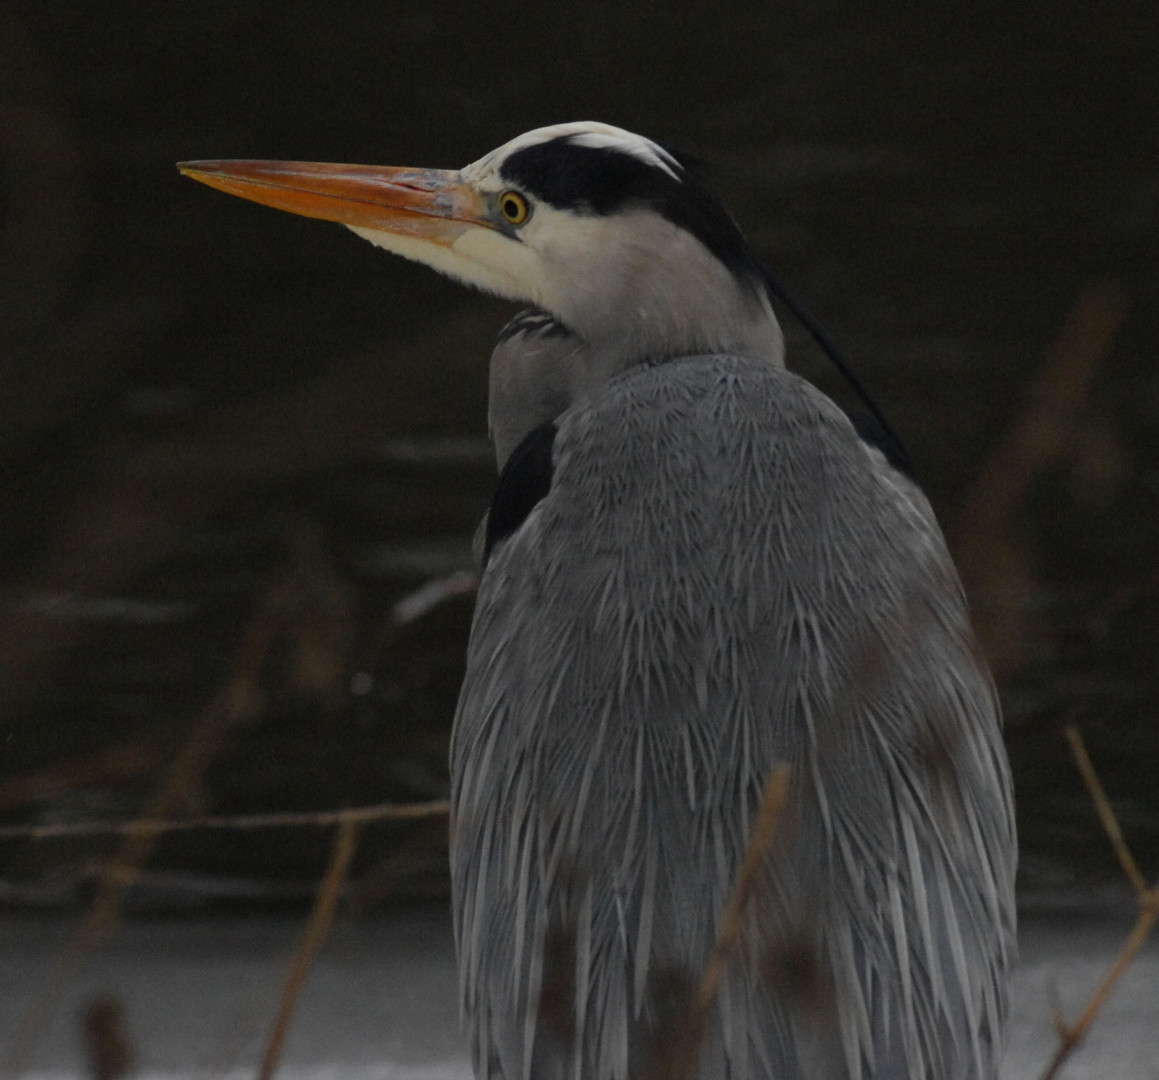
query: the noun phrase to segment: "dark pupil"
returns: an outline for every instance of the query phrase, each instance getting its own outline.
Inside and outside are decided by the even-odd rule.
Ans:
[[[510,218],[519,217],[520,210],[519,203],[514,199],[510,198],[504,201],[504,214]]]

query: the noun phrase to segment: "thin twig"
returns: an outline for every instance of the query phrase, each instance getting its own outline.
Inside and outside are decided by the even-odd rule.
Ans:
[[[1108,354],[1126,314],[1127,299],[1122,283],[1116,278],[1090,281],[1078,298],[1028,390],[1025,406],[992,448],[958,511],[949,539],[964,581],[974,595],[975,623],[984,651],[999,674],[1019,666],[1024,650],[1024,629],[1032,572],[1029,558],[1012,527],[1016,511],[1024,504],[1034,479],[1058,462],[1073,444],[1073,434],[1088,399],[1094,378]]]
[[[18,1077],[69,987],[75,981],[88,957],[109,937],[118,922],[124,893],[141,874],[162,833],[150,823],[164,819],[189,799],[228,732],[242,722],[251,721],[261,712],[260,673],[268,653],[274,629],[264,595],[250,618],[226,680],[199,717],[176,758],[165,768],[139,819],[123,831],[125,839],[117,856],[103,863],[94,901],[69,941],[43,974],[39,991],[21,1017],[0,1064],[0,1076]]]
[[[450,599],[473,594],[479,586],[479,575],[473,571],[460,570],[444,576],[430,580],[395,603],[391,609],[389,624],[392,629],[402,628],[419,619],[438,606]]]
[[[688,1019],[686,1037],[682,1039],[678,1057],[668,1075],[675,1080],[689,1080],[693,1075],[710,1014],[726,967],[736,952],[741,937],[744,918],[753,897],[759,869],[772,844],[788,799],[790,769],[783,764],[776,767],[769,775],[750,837],[716,941],[702,978],[695,1005]]]
[[[1088,1000],[1079,1018],[1070,1024],[1056,1013],[1055,1027],[1059,1037],[1059,1044],[1041,1080],[1054,1080],[1065,1062],[1083,1041],[1117,984],[1136,958],[1159,918],[1159,883],[1149,889],[1124,839],[1119,824],[1094,770],[1078,730],[1071,724],[1065,731],[1081,775],[1125,873],[1135,888],[1140,909],[1134,926],[1111,967]]]
[[[1066,450],[1095,375],[1109,352],[1126,313],[1126,293],[1120,280],[1113,278],[1090,281],[1079,295],[1028,391],[1026,406],[992,450],[964,503],[964,524],[981,521],[1004,528],[1016,508],[1022,503],[1034,478]]]
[[[475,571],[459,570],[443,576],[431,579],[396,602],[392,607],[387,618],[366,646],[362,648],[353,666],[353,673],[363,672],[374,667],[380,655],[395,642],[401,630],[420,619],[448,600],[473,594],[478,588],[479,576]]]
[[[352,817],[339,822],[331,863],[318,891],[316,903],[286,977],[276,1018],[256,1080],[270,1080],[278,1063],[300,993],[333,921],[341,889],[356,851],[360,822]]]
[[[1141,903],[1140,913],[1130,934],[1118,954],[1114,963],[1090,997],[1078,1019],[1070,1024],[1056,1017],[1055,1026],[1059,1036],[1059,1046],[1040,1080],[1054,1080],[1065,1061],[1083,1041],[1117,983],[1134,961],[1148,938],[1159,916],[1159,883]]]
[[[1124,872],[1132,884],[1140,903],[1144,903],[1151,891],[1124,839],[1119,823],[1095,771],[1085,747],[1081,734],[1074,724],[1067,726],[1064,731],[1081,776],[1107,835]]]
[[[444,816],[449,813],[449,802],[444,799],[420,803],[400,804],[388,803],[329,811],[289,812],[163,820],[101,821],[0,827],[0,839],[21,838],[35,840],[113,835],[129,835],[141,831],[156,834],[183,831],[210,830],[249,830],[290,827],[328,827],[348,821],[365,822],[388,820],[405,820]]]
[[[135,1053],[127,1028],[124,1006],[116,997],[101,995],[90,1000],[81,1014],[81,1033],[87,1053],[90,1080],[121,1080],[133,1071]]]

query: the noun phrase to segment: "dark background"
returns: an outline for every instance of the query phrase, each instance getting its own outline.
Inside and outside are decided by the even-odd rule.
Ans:
[[[1138,4],[828,2],[481,5],[319,2],[150,4],[7,2],[0,24],[0,825],[20,826],[164,816],[305,810],[444,797],[447,743],[472,599],[458,594],[406,625],[392,623],[392,606],[427,583],[472,567],[470,540],[495,478],[485,427],[487,353],[511,309],[380,252],[336,226],[294,218],[228,198],[178,177],[177,159],[265,157],[458,167],[532,126],[599,118],[691,151],[715,164],[716,185],[758,250],[841,341],[901,432],[956,550],[1003,690],[1019,805],[1026,897],[1111,881],[1116,872],[1059,731],[1078,722],[1146,874],[1159,867],[1159,514],[1159,385],[1154,344],[1159,323],[1159,8]],[[129,898],[143,905],[297,902],[309,895],[332,840],[325,829],[288,828],[246,833],[183,832],[138,855],[147,871]],[[85,902],[97,862],[123,842],[105,837],[35,840],[0,836],[0,903],[54,907]],[[438,818],[369,828],[352,879],[366,901],[444,893],[445,822]],[[786,318],[791,364],[835,393],[841,386],[802,332]]]

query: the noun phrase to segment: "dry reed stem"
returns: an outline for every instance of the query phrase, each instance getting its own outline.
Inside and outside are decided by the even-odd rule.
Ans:
[[[737,949],[741,939],[743,919],[752,900],[760,867],[772,844],[788,799],[790,771],[787,765],[782,764],[773,769],[768,778],[755,821],[722,923],[712,952],[702,977],[695,1004],[688,1018],[687,1033],[669,1073],[670,1080],[689,1080],[693,1075],[710,1014],[724,971]]]
[[[460,570],[438,578],[433,578],[395,603],[390,610],[390,626],[395,629],[404,627],[417,620],[449,599],[472,594],[478,590],[479,576],[475,571]]]
[[[1072,724],[1063,729],[1084,783],[1123,870],[1135,889],[1137,897],[1141,903],[1147,899],[1151,892],[1131,852],[1124,839],[1120,825],[1091,762],[1078,727]]]
[[[1126,299],[1122,285],[1117,279],[1090,281],[1077,299],[1029,389],[1027,407],[994,448],[963,505],[967,518],[1003,526],[1023,501],[1032,480],[1065,450],[1097,369],[1109,351],[1125,315]]]
[[[109,936],[118,921],[124,892],[135,882],[162,834],[183,828],[257,828],[289,825],[353,824],[363,820],[435,816],[449,812],[446,803],[396,808],[376,807],[353,811],[296,815],[254,815],[249,820],[209,819],[210,823],[166,821],[169,814],[189,798],[226,734],[238,724],[252,720],[262,711],[261,673],[286,605],[286,582],[278,580],[263,592],[251,615],[225,681],[195,725],[181,752],[166,770],[138,819],[106,828],[101,823],[70,826],[11,827],[0,835],[42,839],[50,836],[112,834],[126,837],[118,856],[103,864],[94,902],[76,932],[42,978],[41,990],[20,1019],[0,1064],[0,1077],[19,1077],[27,1059],[89,955]],[[475,583],[453,575],[440,590],[438,581],[419,591],[427,607],[416,601],[417,614],[405,608],[393,612],[393,626],[401,625],[447,596],[473,590]]]
[[[121,1080],[133,1071],[135,1052],[127,1030],[124,1007],[117,998],[102,995],[90,1001],[83,1011],[81,1018],[81,1033],[87,1053],[90,1080]]]
[[[143,830],[158,835],[171,832],[206,830],[234,830],[238,831],[290,827],[327,827],[349,821],[362,823],[389,820],[410,820],[449,815],[450,804],[446,799],[419,803],[401,804],[388,803],[329,811],[271,813],[225,816],[213,816],[194,819],[107,821],[0,827],[0,840],[18,838],[34,840],[132,834]]]
[[[354,664],[354,671],[359,672],[373,667],[378,656],[395,642],[400,631],[450,599],[471,595],[477,591],[480,577],[475,571],[460,570],[444,576],[431,579],[399,600],[391,607],[388,617],[360,653]]]
[[[1123,837],[1118,821],[1093,768],[1078,729],[1071,724],[1065,732],[1084,782],[1123,869],[1136,891],[1140,911],[1132,929],[1111,967],[1089,998],[1077,1020],[1069,1024],[1056,1012],[1054,1023],[1060,1044],[1040,1080],[1054,1080],[1065,1062],[1082,1043],[1118,982],[1134,961],[1148,938],[1159,916],[1159,883],[1154,887],[1147,886]]]
[[[1030,387],[1025,408],[993,448],[957,513],[952,546],[964,579],[975,595],[976,623],[983,650],[999,673],[1019,667],[1025,639],[1023,629],[1032,573],[1027,554],[1012,537],[1011,520],[1024,501],[1033,480],[1064,455],[1097,371],[1107,355],[1125,315],[1126,297],[1120,280],[1092,280],[1079,296]]]
[[[356,851],[360,825],[359,820],[348,818],[339,822],[330,866],[319,888],[315,905],[297,951],[290,965],[284,984],[276,1018],[257,1075],[257,1080],[270,1080],[276,1069],[302,988],[333,922],[341,889]]]
[[[260,672],[273,635],[273,622],[262,598],[248,623],[227,680],[199,718],[182,749],[163,774],[138,821],[130,823],[119,855],[103,864],[93,904],[73,935],[42,977],[40,990],[17,1024],[0,1066],[0,1077],[18,1077],[67,990],[79,974],[88,956],[106,940],[118,921],[125,891],[135,882],[163,832],[155,825],[190,797],[226,733],[239,722],[251,719],[258,710]]]
[[[688,1080],[692,1077],[707,1028],[708,1018],[726,965],[739,947],[743,917],[752,899],[761,860],[772,844],[787,802],[790,773],[788,765],[779,765],[769,774],[753,827],[713,951],[706,964],[696,1000],[688,1009],[687,1023],[671,1055],[662,1059],[656,1074],[657,1080]],[[851,725],[858,714],[858,708],[888,672],[887,643],[868,632],[851,650],[852,666],[843,691],[832,706],[835,717],[845,725]],[[911,592],[906,597],[899,619],[905,643],[919,635],[928,612],[916,610],[920,596]],[[976,662],[985,669],[985,660],[975,654]],[[833,737],[839,738],[842,727],[837,725]],[[825,749],[836,752],[839,748],[831,745]]]

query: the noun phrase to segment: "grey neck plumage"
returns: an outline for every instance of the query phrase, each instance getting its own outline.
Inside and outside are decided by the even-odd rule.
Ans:
[[[533,306],[520,312],[504,327],[491,357],[489,388],[489,426],[500,470],[522,438],[539,425],[555,420],[572,405],[592,397],[615,376],[637,364],[662,362],[675,356],[689,354],[687,350],[641,356],[591,345],[557,318]],[[766,359],[773,364],[783,364],[783,342],[780,327],[764,302],[754,312],[751,327],[733,326],[733,331],[716,341],[706,340],[696,352],[712,353],[725,351]]]

